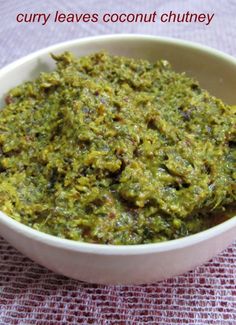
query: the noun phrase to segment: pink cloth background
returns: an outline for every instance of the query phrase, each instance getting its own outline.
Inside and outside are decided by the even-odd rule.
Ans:
[[[0,325],[11,324],[27,325],[32,324],[40,325],[93,324],[200,324],[236,325],[236,242],[213,260],[191,272],[156,284],[137,286],[110,286],[92,285],[75,281],[53,273],[29,260],[0,238]],[[62,41],[92,35],[112,33],[142,33],[176,37],[194,41],[214,47],[232,55],[236,55],[236,0],[193,0],[123,1],[96,1],[92,0],[82,1],[60,1],[0,0],[0,67],[37,49]],[[208,26],[201,24],[100,24],[58,24],[50,23],[45,26],[36,24],[20,25],[15,22],[16,13],[25,12],[44,13],[54,12],[57,10],[64,12],[93,12],[104,13],[108,11],[117,12],[163,12],[171,10],[179,12],[189,11],[199,13],[204,12],[215,13],[215,17],[212,23]]]

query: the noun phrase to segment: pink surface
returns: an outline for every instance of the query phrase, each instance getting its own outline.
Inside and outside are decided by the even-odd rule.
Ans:
[[[174,324],[223,324],[232,325],[236,324],[236,245],[232,246],[210,262],[187,274],[154,284],[139,286],[112,286],[92,285],[75,281],[53,273],[35,264],[20,254],[4,241],[0,239],[0,324],[19,324],[23,325],[30,324],[44,325],[55,324],[61,325],[72,324]]]
[[[19,324],[23,325],[32,324],[40,325],[85,324],[166,324],[219,324],[236,325],[236,243],[208,263],[189,273],[169,280],[150,285],[138,286],[109,286],[91,285],[68,279],[53,273],[37,265],[19,253],[2,239],[0,239],[0,325],[7,324]],[[0,67],[37,49],[62,41],[80,37],[111,33],[142,33],[176,37],[198,42],[217,48],[232,55],[236,55],[236,0],[218,1],[210,0],[206,1],[202,0],[138,1],[113,0],[103,1],[88,0],[84,1],[41,1],[37,3],[29,0],[18,1],[14,0],[6,1],[0,0]],[[15,24],[15,14],[21,12],[51,12],[59,9],[63,12],[98,12],[103,13],[107,11],[120,12],[150,12],[156,9],[162,12],[172,10],[183,12],[187,10],[200,13],[205,12],[215,13],[215,19],[209,27],[198,24],[172,24],[166,25],[154,24],[118,24],[110,25],[98,24],[94,25],[88,24],[71,25],[55,24],[51,23],[47,26],[33,25],[24,26]]]

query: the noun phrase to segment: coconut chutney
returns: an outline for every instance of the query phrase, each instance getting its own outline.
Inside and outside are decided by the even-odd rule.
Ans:
[[[27,82],[11,90],[6,97],[6,105],[0,112],[0,209],[13,218],[35,229],[61,237],[85,242],[112,244],[140,244],[171,240],[201,231],[218,223],[217,215],[229,217],[225,212],[234,205],[236,194],[236,107],[227,105],[201,88],[198,82],[183,73],[176,73],[167,61],[163,60],[153,63],[147,61],[111,55],[102,52],[78,58],[67,52],[57,56],[52,55],[58,67],[50,73],[41,73],[36,80]]]

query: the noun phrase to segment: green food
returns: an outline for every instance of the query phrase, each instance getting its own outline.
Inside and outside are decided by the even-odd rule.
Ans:
[[[208,228],[217,223],[216,215],[226,214],[227,209],[234,204],[236,196],[236,106],[229,106],[200,88],[199,83],[183,74],[174,73],[167,61],[150,62],[98,53],[77,59],[67,52],[58,56],[53,56],[57,64],[56,71],[41,74],[37,80],[25,83],[11,90],[6,98],[6,105],[0,113],[0,209],[15,219],[33,228],[61,237],[81,241],[111,244],[139,244],[169,240],[195,233]]]

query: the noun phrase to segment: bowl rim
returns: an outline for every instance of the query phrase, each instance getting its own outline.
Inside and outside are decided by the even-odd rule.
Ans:
[[[39,231],[23,224],[17,221],[0,211],[0,223],[14,231],[29,238],[42,242],[47,245],[53,246],[70,250],[87,253],[103,255],[127,255],[150,254],[154,253],[180,249],[186,247],[192,246],[220,235],[225,232],[231,230],[234,226],[236,229],[236,216],[232,217],[228,220],[215,226],[201,232],[181,238],[163,242],[143,244],[127,245],[114,245],[91,243],[83,242],[62,238]],[[236,65],[236,58],[230,55],[202,44],[176,38],[141,34],[109,34],[75,39],[64,42],[57,43],[29,54],[7,65],[0,70],[0,78],[15,68],[45,54],[65,48],[69,46],[80,44],[85,44],[91,42],[104,41],[117,42],[115,41],[130,40],[153,41],[153,42],[176,45],[197,50],[216,57],[229,63]]]
[[[119,245],[101,244],[84,242],[67,239],[48,234],[32,228],[15,220],[4,213],[0,210],[0,223],[6,226],[12,230],[20,234],[37,241],[42,242],[47,245],[69,250],[102,255],[129,255],[150,254],[159,252],[163,252],[181,249],[186,247],[190,247],[220,235],[234,228],[236,233],[236,216],[232,217],[228,220],[222,223],[208,229],[195,234],[172,240],[162,242],[130,245]]]
[[[27,62],[44,54],[48,54],[52,51],[56,51],[62,48],[73,45],[80,44],[84,44],[90,42],[103,41],[108,41],[113,42],[121,40],[137,40],[158,42],[166,44],[171,44],[176,45],[183,46],[187,48],[192,48],[215,56],[219,58],[230,62],[231,63],[236,64],[236,58],[228,53],[225,53],[217,49],[210,47],[206,45],[195,42],[172,37],[158,36],[145,34],[116,33],[118,34],[109,34],[93,36],[79,38],[57,43],[51,45],[41,49],[37,50],[14,61],[0,68],[0,75],[1,75],[18,66]]]

